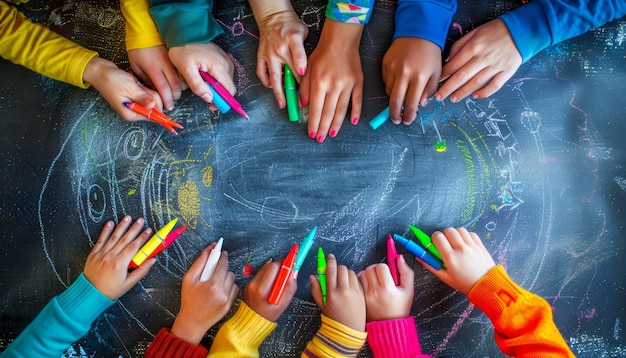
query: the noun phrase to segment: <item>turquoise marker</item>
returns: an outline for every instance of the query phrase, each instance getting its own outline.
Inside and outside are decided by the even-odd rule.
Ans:
[[[410,252],[415,256],[419,258],[438,271],[442,266],[442,262],[433,255],[428,251],[421,246],[414,242],[398,234],[394,234],[394,239],[403,246]]]
[[[317,229],[316,225],[309,234],[304,238],[300,244],[300,248],[297,255],[296,260],[294,267],[292,271],[299,271],[304,262],[305,259],[312,246],[314,238]]]
[[[385,122],[390,119],[390,108],[388,107],[385,109],[372,119],[369,123],[370,127],[375,130]]]

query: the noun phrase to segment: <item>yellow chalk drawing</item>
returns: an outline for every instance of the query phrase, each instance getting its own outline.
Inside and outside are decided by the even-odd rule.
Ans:
[[[198,185],[192,181],[187,181],[179,188],[177,197],[180,214],[183,220],[190,228],[195,229],[197,228],[198,218],[200,215],[200,195]]]
[[[207,166],[201,170],[202,176],[202,181],[204,186],[208,188],[212,185],[213,177],[213,167],[211,166]]]
[[[127,193],[127,195],[129,195],[130,196],[135,194],[137,190],[134,188],[130,189],[129,189]]]
[[[463,141],[457,140],[455,144],[461,153],[463,161],[465,162],[466,177],[467,197],[465,205],[462,213],[461,222],[466,223],[472,219],[473,210],[476,203],[477,185],[472,154]]]

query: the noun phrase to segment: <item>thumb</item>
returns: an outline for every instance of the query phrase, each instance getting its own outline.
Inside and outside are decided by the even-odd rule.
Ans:
[[[311,293],[313,298],[315,302],[322,311],[323,311],[325,306],[324,306],[322,294],[320,285],[318,280],[315,276],[311,275],[310,274],[309,278],[311,286]]]
[[[413,270],[404,259],[404,256],[400,255],[397,261],[397,265],[400,278],[400,286],[405,289],[408,288],[412,288],[414,285],[414,272]]]
[[[142,279],[146,276],[152,267],[153,267],[157,260],[155,257],[154,257],[147,260],[137,268],[128,274],[127,278],[124,283],[123,288],[125,293],[127,292]],[[123,295],[121,293],[120,297]]]

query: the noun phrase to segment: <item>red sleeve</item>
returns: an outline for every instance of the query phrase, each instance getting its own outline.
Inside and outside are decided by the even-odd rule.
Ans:
[[[195,345],[173,335],[168,328],[165,327],[160,329],[158,333],[148,347],[145,354],[145,358],[166,358],[170,357],[185,358],[205,358],[208,354],[208,350],[204,347],[200,345]]]

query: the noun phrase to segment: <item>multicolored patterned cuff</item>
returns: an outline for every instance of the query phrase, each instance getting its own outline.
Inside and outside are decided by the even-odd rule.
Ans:
[[[364,24],[368,23],[373,10],[374,0],[363,0],[345,1],[329,0],[325,13],[327,18],[336,21],[346,23]]]

